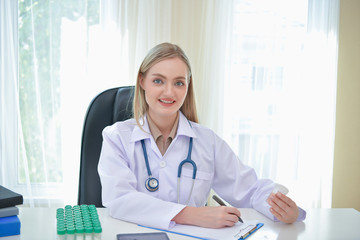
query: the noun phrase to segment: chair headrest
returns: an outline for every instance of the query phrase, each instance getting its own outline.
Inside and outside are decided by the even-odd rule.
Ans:
[[[129,86],[125,87],[120,87],[117,91],[114,102],[113,115],[113,123],[117,122],[118,121],[123,121],[129,119],[133,117],[133,106],[134,90],[134,86]]]

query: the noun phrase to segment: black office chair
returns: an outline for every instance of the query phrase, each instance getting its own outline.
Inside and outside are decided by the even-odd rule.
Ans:
[[[93,204],[97,207],[103,207],[101,195],[101,184],[97,169],[102,143],[102,130],[106,127],[118,121],[122,121],[132,117],[132,107],[134,92],[134,86],[129,86],[125,87],[120,87],[107,90],[96,96],[89,105],[85,118],[82,137],[81,150],[80,172],[78,194],[78,204]]]

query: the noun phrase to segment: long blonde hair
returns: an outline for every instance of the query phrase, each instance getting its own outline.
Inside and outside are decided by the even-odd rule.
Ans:
[[[195,100],[192,77],[190,62],[188,58],[180,47],[174,44],[168,43],[161,43],[150,50],[144,59],[140,67],[137,75],[137,79],[135,89],[133,105],[133,114],[138,126],[141,127],[140,120],[144,118],[144,116],[147,111],[149,107],[146,101],[145,96],[145,91],[140,85],[141,78],[145,76],[147,72],[152,66],[161,61],[167,59],[174,58],[178,58],[182,60],[187,66],[188,70],[188,76],[189,82],[188,91],[183,104],[179,110],[186,116],[189,121],[198,122]]]

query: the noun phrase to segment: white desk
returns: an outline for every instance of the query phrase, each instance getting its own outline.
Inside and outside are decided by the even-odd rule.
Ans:
[[[307,217],[305,221],[292,224],[275,223],[269,220],[261,214],[252,209],[240,209],[244,220],[256,219],[263,222],[264,226],[248,239],[251,240],[264,239],[303,240],[309,240],[313,239],[322,240],[350,240],[360,239],[360,212],[353,209],[307,209]],[[58,239],[56,232],[56,208],[28,208],[20,207],[21,235],[1,238],[0,240],[53,240]],[[140,227],[135,224],[130,223],[111,218],[108,214],[106,209],[98,209],[99,216],[103,230],[102,234],[93,239],[110,240],[116,240],[116,234],[121,233],[148,232],[154,232],[155,230]],[[171,240],[189,240],[194,238],[187,237],[175,234],[167,233]],[[82,234],[81,237],[66,238],[69,239],[85,239]]]

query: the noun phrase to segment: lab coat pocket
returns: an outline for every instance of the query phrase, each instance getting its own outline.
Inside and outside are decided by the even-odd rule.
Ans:
[[[196,179],[205,180],[210,180],[212,174],[207,172],[197,170],[196,175]],[[193,174],[193,170],[191,169],[184,168],[182,171],[182,176],[190,178],[192,178]]]
[[[197,170],[196,177],[192,193],[191,192],[191,187],[193,183],[193,178],[192,180],[193,173],[193,169],[183,168],[180,181],[180,199],[181,203],[185,203],[191,193],[191,197],[188,205],[193,206],[204,206],[211,188],[211,183],[212,175],[211,173]]]

